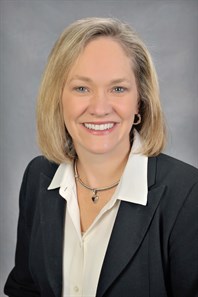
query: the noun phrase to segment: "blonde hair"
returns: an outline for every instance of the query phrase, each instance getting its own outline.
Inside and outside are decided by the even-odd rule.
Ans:
[[[99,37],[110,37],[117,41],[131,59],[139,94],[139,110],[142,120],[140,124],[136,127],[142,139],[142,146],[141,153],[150,156],[158,155],[164,147],[165,143],[165,125],[159,97],[159,91],[157,75],[149,52],[142,41],[130,26],[116,19],[108,18],[86,18],[75,22],[65,29],[55,44],[49,56],[48,62],[45,69],[39,92],[37,106],[37,121],[38,141],[42,152],[46,158],[59,164],[60,163],[75,158],[76,154],[71,137],[67,131],[64,123],[61,98],[64,82],[72,66],[86,45],[92,40]],[[133,127],[132,125],[130,136],[131,142],[133,137]]]

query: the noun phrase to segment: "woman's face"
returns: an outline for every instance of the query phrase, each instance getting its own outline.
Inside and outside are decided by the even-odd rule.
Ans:
[[[74,146],[78,155],[88,152],[94,154],[103,154],[119,156],[119,155],[129,151],[130,145],[129,135],[134,119],[134,114],[138,114],[138,92],[134,74],[132,70],[132,64],[120,45],[115,40],[105,37],[101,37],[90,42],[82,52],[73,66],[68,76],[63,90],[62,101],[65,125],[73,140]]]

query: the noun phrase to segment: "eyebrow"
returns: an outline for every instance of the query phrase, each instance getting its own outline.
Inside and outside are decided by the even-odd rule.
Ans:
[[[76,75],[70,79],[69,80],[68,82],[70,83],[71,82],[74,80],[80,80],[91,83],[92,81],[92,79],[91,78],[84,76]],[[130,83],[132,83],[126,78],[120,78],[110,81],[110,84],[116,84],[125,82]]]

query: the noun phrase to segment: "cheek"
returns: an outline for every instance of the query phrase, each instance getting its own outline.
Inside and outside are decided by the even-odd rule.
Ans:
[[[137,114],[139,111],[139,104],[137,99],[136,102],[134,102],[131,109],[131,113],[133,114]]]
[[[138,113],[138,102],[132,102],[132,103],[130,102],[129,104],[125,104],[120,107],[120,114],[121,114],[123,118],[130,120],[130,119],[133,120],[134,115]]]
[[[72,101],[71,95],[70,95],[65,92],[63,92],[62,101],[62,107],[64,119],[66,121],[70,118],[72,117],[72,113],[75,112],[76,109],[73,103],[74,101],[73,99]]]
[[[76,129],[79,122],[80,117],[82,113],[82,108],[81,104],[77,104],[76,101],[77,100],[70,100],[72,99],[67,97],[67,101],[66,98],[63,98],[62,103],[63,113],[63,117],[65,125],[69,133],[72,135],[74,130]]]

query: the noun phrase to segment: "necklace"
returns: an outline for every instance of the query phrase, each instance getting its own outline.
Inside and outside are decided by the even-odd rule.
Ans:
[[[74,171],[75,179],[85,188],[93,192],[91,199],[92,199],[93,203],[97,203],[97,202],[99,199],[98,192],[102,192],[103,191],[109,190],[117,186],[119,182],[118,180],[116,183],[115,183],[111,185],[106,187],[96,188],[92,188],[85,184],[80,178],[77,171],[77,163],[75,159],[74,166]]]

